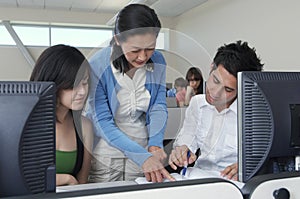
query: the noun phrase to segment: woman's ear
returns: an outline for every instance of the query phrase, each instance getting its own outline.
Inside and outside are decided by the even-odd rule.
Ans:
[[[116,36],[117,35],[114,35],[114,39],[117,45],[120,46],[120,44]]]

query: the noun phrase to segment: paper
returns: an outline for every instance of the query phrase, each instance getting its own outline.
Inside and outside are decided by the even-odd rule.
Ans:
[[[221,176],[219,171],[202,170],[202,169],[194,167],[189,167],[188,169],[187,167],[186,175],[184,176],[180,174],[176,173],[171,173],[171,175],[177,180],[175,181],[188,180],[196,179],[211,178],[223,178],[221,179],[227,180],[233,183],[238,187],[241,189],[244,185],[244,183],[238,181],[230,180],[225,177]],[[135,180],[136,183],[141,184],[151,183],[153,182],[148,182],[145,177],[140,177]],[[166,179],[162,182],[168,182],[170,181]]]
[[[230,180],[225,177],[221,176],[220,171],[217,171],[205,170],[198,168],[194,167],[190,167],[187,169],[186,176],[189,179],[193,179],[210,178],[221,178],[225,180],[227,180],[233,183],[241,189],[244,185],[244,183],[238,181]]]
[[[175,181],[187,180],[189,179],[184,176],[180,174],[176,173],[171,173],[171,175],[177,180]],[[145,177],[139,177],[135,179],[135,182],[138,184],[142,184],[153,183],[148,181],[147,181]],[[169,182],[169,181],[168,179],[164,179],[163,183],[164,182]]]

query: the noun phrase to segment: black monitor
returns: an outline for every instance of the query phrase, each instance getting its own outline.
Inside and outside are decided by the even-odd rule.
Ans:
[[[56,89],[55,84],[50,82],[34,82],[0,81],[0,132],[1,136],[0,141],[0,197],[14,196],[50,192],[55,192],[56,187],[55,155],[55,105],[56,99],[55,95]]]
[[[252,178],[258,175],[293,171],[297,170],[297,164],[295,167],[295,157],[300,155],[300,72],[240,72],[238,75],[238,163],[238,179],[243,182],[247,182]]]

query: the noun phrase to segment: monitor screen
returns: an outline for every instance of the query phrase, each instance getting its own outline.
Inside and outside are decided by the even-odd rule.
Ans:
[[[55,105],[56,100],[55,93],[56,91],[55,84],[50,82],[6,82],[0,81],[0,131],[1,135],[0,144],[0,197],[23,195],[48,192],[55,192]]]
[[[253,177],[258,175],[265,174],[295,171],[295,157],[300,154],[300,72],[240,72],[238,75],[238,165],[238,179],[243,182],[246,182]]]

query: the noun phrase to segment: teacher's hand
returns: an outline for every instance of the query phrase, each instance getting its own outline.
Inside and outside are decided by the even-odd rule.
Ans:
[[[175,180],[165,168],[159,160],[153,156],[151,156],[146,160],[142,166],[146,179],[150,182],[162,182],[164,179],[165,178],[171,181],[175,181]]]
[[[159,160],[159,161],[163,163],[163,162],[166,158],[167,156],[165,152],[162,148],[155,146],[150,146],[148,149],[149,152],[153,154],[153,156]]]

